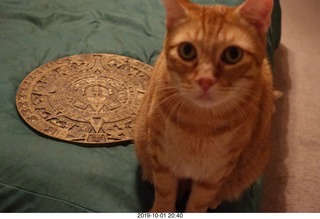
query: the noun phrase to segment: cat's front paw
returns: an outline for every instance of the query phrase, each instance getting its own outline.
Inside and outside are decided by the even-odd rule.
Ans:
[[[175,212],[175,209],[169,208],[170,207],[161,206],[163,207],[159,206],[153,206],[150,210],[149,212],[152,213],[164,213]]]

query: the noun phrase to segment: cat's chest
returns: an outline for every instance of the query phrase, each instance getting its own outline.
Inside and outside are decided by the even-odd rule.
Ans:
[[[164,152],[160,156],[162,161],[166,163],[177,176],[184,178],[189,178],[201,180],[216,174],[224,165],[230,161],[230,156],[228,156],[229,152],[236,150],[237,147],[242,147],[250,136],[242,133],[243,127],[240,125],[230,130],[214,135],[210,135],[198,133],[192,133],[184,131],[178,128],[165,130],[165,133],[163,141]]]

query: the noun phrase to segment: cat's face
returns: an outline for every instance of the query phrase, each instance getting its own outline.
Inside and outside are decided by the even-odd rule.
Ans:
[[[200,107],[206,108],[210,108],[216,105],[230,101],[236,98],[243,98],[247,95],[253,95],[252,88],[260,75],[261,71],[262,62],[264,58],[264,40],[254,28],[248,25],[241,15],[235,8],[231,8],[220,6],[214,6],[208,7],[198,6],[194,8],[189,9],[184,18],[176,25],[168,31],[167,36],[165,51],[168,70],[178,88],[181,95]]]

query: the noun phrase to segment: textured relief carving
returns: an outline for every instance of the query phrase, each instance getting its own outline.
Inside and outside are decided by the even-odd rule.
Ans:
[[[91,144],[99,144],[112,143],[132,140],[133,134],[133,127],[136,115],[146,91],[147,85],[149,81],[152,67],[137,60],[123,56],[107,54],[82,54],[63,58],[46,64],[38,68],[26,76],[21,83],[16,95],[16,103],[18,111],[23,119],[34,129],[46,135],[66,141]]]

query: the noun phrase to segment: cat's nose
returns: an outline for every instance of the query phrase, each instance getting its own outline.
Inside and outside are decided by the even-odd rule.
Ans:
[[[203,91],[207,92],[210,88],[211,87],[215,84],[216,80],[212,78],[201,78],[197,80],[198,83],[203,90]]]

